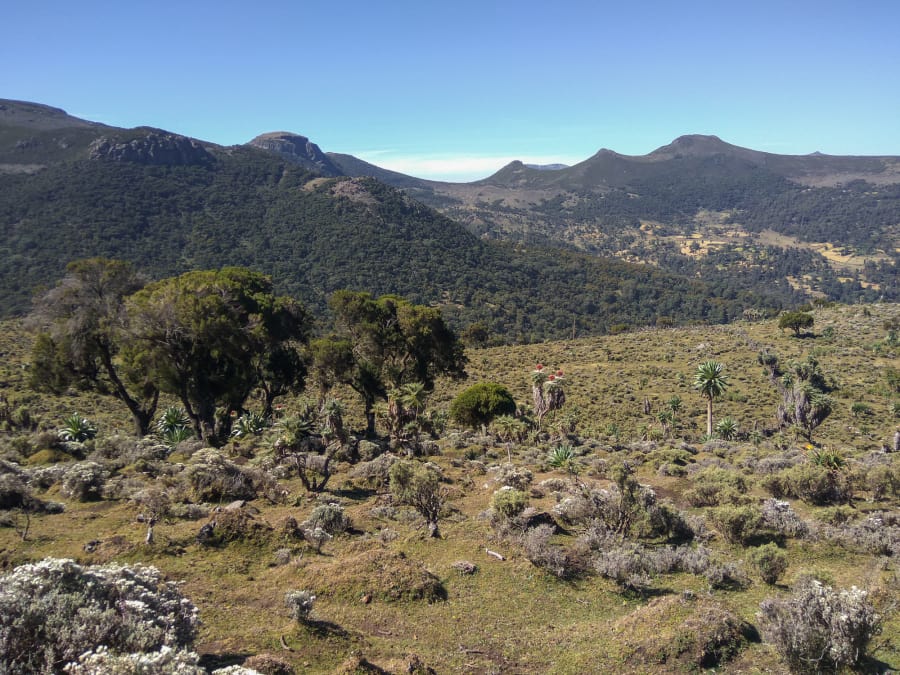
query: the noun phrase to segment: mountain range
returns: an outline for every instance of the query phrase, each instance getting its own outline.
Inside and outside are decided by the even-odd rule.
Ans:
[[[897,297],[896,256],[900,172],[898,158],[786,157],[733,147],[712,136],[688,136],[643,157],[629,157],[605,150],[572,167],[529,167],[516,161],[484,180],[462,184],[429,181],[383,169],[348,155],[324,152],[305,136],[284,132],[265,133],[244,145],[226,147],[153,128],[120,129],[68,116],[63,110],[35,103],[0,100],[0,281],[0,315],[27,312],[31,294],[60,276],[67,261],[96,254],[129,259],[156,278],[195,268],[239,264],[270,272],[280,288],[321,309],[328,292],[344,287],[408,295],[415,301],[439,304],[458,326],[482,322],[498,339],[521,341],[655,323],[728,320],[746,311],[773,311],[817,294],[842,299]]]

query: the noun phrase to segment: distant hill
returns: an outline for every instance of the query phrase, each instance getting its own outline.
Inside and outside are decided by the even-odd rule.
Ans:
[[[663,269],[749,289],[786,283],[801,293],[845,301],[900,299],[900,247],[900,157],[832,156],[816,153],[801,156],[781,155],[738,147],[711,135],[687,135],[644,156],[627,156],[605,148],[577,165],[533,166],[515,160],[486,179],[467,183],[429,181],[386,170],[348,155],[326,153],[345,176],[370,176],[398,188],[447,215],[481,238],[514,241],[579,250],[602,256],[655,265]]]
[[[479,236],[569,247],[695,275],[711,280],[723,273],[747,286],[785,279],[799,290],[846,301],[868,298],[900,299],[898,279],[900,230],[900,157],[838,157],[819,154],[792,156],[765,153],[728,144],[715,136],[685,136],[644,156],[628,156],[604,149],[575,166],[548,171],[514,161],[486,179],[464,184],[433,183],[409,189],[410,193],[458,221]]]
[[[3,146],[0,178],[0,314],[6,316],[27,311],[32,293],[60,278],[68,261],[97,255],[130,260],[156,279],[192,269],[244,265],[271,274],[281,292],[292,293],[320,312],[328,293],[343,288],[402,294],[417,302],[439,304],[458,328],[477,321],[485,325],[495,341],[529,341],[576,334],[608,332],[628,326],[703,321],[723,322],[749,309],[769,311],[799,299],[786,285],[755,292],[729,284],[714,284],[672,272],[570,252],[480,240],[462,226],[394,188],[369,177],[326,176],[308,171],[308,162],[337,165],[304,137],[287,134],[266,135],[245,146],[224,147],[152,128],[119,129],[78,120],[46,106],[1,100],[0,136]]]

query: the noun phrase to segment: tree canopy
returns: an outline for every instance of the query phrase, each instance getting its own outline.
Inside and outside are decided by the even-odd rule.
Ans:
[[[369,434],[374,431],[373,405],[377,399],[386,399],[388,389],[396,389],[409,382],[420,382],[428,392],[433,388],[435,376],[446,375],[457,378],[464,378],[466,359],[462,344],[444,321],[440,309],[414,304],[398,296],[388,295],[375,298],[369,292],[336,291],[329,299],[329,307],[335,315],[338,334],[314,342],[311,349],[320,386],[327,388],[331,383],[342,382],[352,387],[363,398]]]
[[[130,323],[125,356],[131,368],[143,371],[161,390],[179,397],[198,435],[212,444],[220,443],[230,430],[231,414],[241,411],[250,394],[258,387],[263,391],[266,405],[283,392],[301,390],[306,369],[298,348],[308,337],[308,320],[305,310],[291,298],[274,296],[270,277],[241,268],[225,268],[218,271],[195,271],[151,284],[129,298],[126,305]]]
[[[39,329],[32,356],[31,386],[36,389],[58,392],[73,384],[106,393],[122,400],[131,412],[138,435],[146,435],[156,410],[159,388],[141,372],[123,368],[117,358],[124,339],[127,320],[124,310],[124,298],[144,286],[145,280],[127,262],[98,258],[70,262],[64,278],[37,301],[29,321]]]

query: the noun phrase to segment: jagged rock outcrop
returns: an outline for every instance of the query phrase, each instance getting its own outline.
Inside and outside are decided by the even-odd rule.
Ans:
[[[250,141],[247,145],[275,153],[307,169],[328,177],[344,176],[344,172],[314,143],[310,141],[307,137],[287,132],[273,132],[260,135]]]
[[[195,165],[206,164],[214,161],[214,157],[196,140],[179,135],[153,131],[141,138],[137,138],[127,142],[103,136],[90,144],[90,159],[129,162],[147,165]]]

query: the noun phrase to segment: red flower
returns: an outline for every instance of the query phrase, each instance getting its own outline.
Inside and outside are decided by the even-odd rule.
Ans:
[[[561,369],[557,371],[556,375],[560,377],[564,376],[563,375],[563,371]]]
[[[543,365],[540,363],[538,363],[535,369],[539,371],[543,369]]]
[[[548,379],[549,381],[553,381],[555,380],[555,376],[551,374]]]

